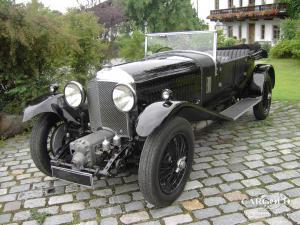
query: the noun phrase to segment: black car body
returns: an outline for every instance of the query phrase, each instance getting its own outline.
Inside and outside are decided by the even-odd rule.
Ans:
[[[153,46],[146,49],[146,53],[151,49],[157,48],[159,53],[147,54],[144,60],[102,69],[87,85],[86,90],[75,81],[66,86],[64,94],[52,93],[26,108],[24,115],[24,122],[38,115],[40,117],[33,129],[33,135],[31,141],[31,149],[33,160],[41,171],[51,176],[88,186],[93,186],[93,176],[113,176],[127,167],[138,166],[140,188],[147,200],[158,206],[168,205],[178,197],[183,189],[191,169],[193,153],[193,133],[190,123],[211,120],[236,120],[253,106],[256,119],[265,119],[268,115],[271,103],[271,94],[275,84],[275,71],[271,65],[259,64],[255,66],[255,60],[266,57],[266,52],[257,46],[243,45],[216,50],[217,32],[180,32],[182,33],[150,34],[146,36],[146,47],[152,39],[156,41]],[[181,38],[188,39],[197,50],[177,48],[174,44],[182,43]],[[199,50],[198,43],[202,46]],[[205,36],[210,37],[207,41]]]

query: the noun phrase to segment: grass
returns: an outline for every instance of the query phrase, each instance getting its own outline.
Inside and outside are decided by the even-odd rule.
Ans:
[[[35,209],[34,209],[30,211],[31,215],[31,217],[32,219],[37,221],[38,224],[43,224],[45,220],[49,215],[50,214],[44,213],[40,213]]]
[[[271,64],[274,66],[276,83],[275,88],[273,91],[273,100],[286,101],[300,101],[300,60],[294,59],[269,59],[264,61],[258,62],[260,63],[264,63]]]

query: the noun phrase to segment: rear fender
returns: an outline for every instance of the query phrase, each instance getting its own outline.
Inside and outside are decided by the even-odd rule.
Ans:
[[[159,128],[162,125],[167,121],[172,119],[173,117],[178,116],[182,117],[186,119],[191,122],[206,120],[231,120],[231,119],[217,113],[208,110],[198,105],[189,102],[179,101],[174,101],[170,102],[157,102],[150,105],[142,112],[138,119],[138,124],[137,122],[136,130],[137,134],[141,137],[146,137],[153,133],[155,129]]]
[[[23,117],[23,122],[24,122],[28,121],[36,116],[41,114],[44,113],[54,113],[64,120],[71,121],[77,123],[78,123],[73,115],[67,110],[60,106],[60,102],[62,102],[61,99],[62,101],[63,94],[47,94],[32,101],[29,106],[25,109]]]

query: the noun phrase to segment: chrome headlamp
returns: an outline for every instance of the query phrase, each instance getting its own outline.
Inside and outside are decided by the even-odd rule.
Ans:
[[[64,95],[66,103],[71,107],[76,108],[81,106],[85,101],[86,97],[85,92],[81,84],[75,81],[71,81],[65,86],[64,91]]]
[[[114,89],[112,95],[113,101],[115,105],[120,111],[124,112],[128,112],[132,110],[135,105],[136,101],[136,95],[134,90],[130,85],[122,84],[118,84]]]

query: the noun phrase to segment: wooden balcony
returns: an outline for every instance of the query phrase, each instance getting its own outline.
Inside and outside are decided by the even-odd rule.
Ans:
[[[225,9],[215,10],[211,10],[210,14],[211,15],[207,18],[213,21],[227,22],[236,21],[241,21],[247,19],[254,19],[252,20],[261,19],[272,19],[276,17],[283,18],[287,17],[287,9],[288,5],[285,3],[278,3],[276,4],[269,4],[253,6],[241,7]]]

